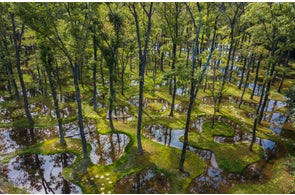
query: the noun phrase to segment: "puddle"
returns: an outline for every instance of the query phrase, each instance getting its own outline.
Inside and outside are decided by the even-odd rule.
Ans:
[[[129,114],[129,110],[128,106],[116,106],[113,111],[112,113],[112,117],[113,119],[118,121],[122,121],[126,122],[127,121],[131,121],[133,117],[130,115]],[[108,118],[108,113],[107,115],[107,120]]]
[[[95,121],[90,121],[87,122],[87,123],[84,127],[85,136],[86,140],[92,147],[92,149],[90,153],[90,158],[93,164],[107,165],[111,164],[120,158],[123,154],[125,150],[125,148],[128,144],[130,140],[130,139],[127,135],[119,133],[113,133],[105,135],[100,134],[96,132],[96,126]],[[71,123],[67,124],[66,129],[65,136],[68,137],[76,138],[80,139],[80,132],[79,134],[77,123]]]
[[[177,88],[176,91],[176,95],[180,95],[181,96],[190,94],[189,93],[189,88],[188,88],[184,86]]]
[[[191,120],[191,130],[194,131],[201,133],[202,131],[202,129],[203,123],[209,119],[209,118],[205,116],[203,117],[198,117],[197,119]]]
[[[80,188],[64,179],[61,173],[62,169],[71,164],[74,160],[75,156],[71,154],[67,154],[63,153],[65,154],[46,155],[32,154],[34,155],[23,155],[12,158],[8,164],[4,167],[6,176],[9,182],[10,182],[15,186],[23,188],[26,188],[29,193],[34,194],[56,194],[81,194],[82,192]]]
[[[5,154],[5,153],[9,153],[25,147],[31,146],[37,143],[59,136],[58,131],[58,127],[46,128],[39,128],[33,129],[8,127],[10,128],[4,128],[0,129],[1,134],[0,135],[0,151]]]
[[[86,136],[87,142],[91,143],[92,149],[90,155],[91,160],[94,164],[107,165],[111,164],[120,158],[123,154],[125,150],[125,148],[128,144],[130,140],[128,136],[124,134],[114,133],[106,135],[101,135],[97,133],[91,133]]]
[[[143,107],[147,108],[148,107],[154,111],[157,112],[163,112],[168,109],[169,105],[168,101],[167,101],[163,99],[151,99],[143,98]],[[138,107],[139,105],[139,97],[137,96],[131,96],[128,101],[128,103],[134,106]],[[156,110],[152,108],[153,107],[148,105],[153,103],[158,103],[163,104],[162,108],[160,110]]]
[[[162,173],[157,173],[152,169],[145,169],[145,170],[125,176],[116,183],[115,188],[115,192],[118,194],[164,194],[169,192],[170,188],[170,184],[167,177]]]

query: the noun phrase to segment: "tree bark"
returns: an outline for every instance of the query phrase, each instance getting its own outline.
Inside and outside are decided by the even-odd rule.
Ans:
[[[12,25],[13,35],[13,41],[15,49],[15,53],[16,65],[18,73],[19,79],[21,85],[24,102],[25,112],[30,126],[33,126],[34,124],[34,123],[33,119],[29,110],[29,105],[27,96],[27,92],[25,84],[23,78],[23,74],[20,65],[20,52],[21,48],[22,38],[24,31],[24,24],[22,24],[22,26],[20,34],[18,33],[17,33],[15,24],[14,13],[10,13]]]
[[[256,72],[254,81],[254,85],[251,95],[250,99],[254,99],[253,98],[255,92],[258,79],[259,69],[260,69],[260,65],[262,58],[262,54],[260,54],[259,60],[256,68]]]
[[[141,156],[144,153],[141,140],[141,128],[142,122],[143,102],[143,97],[144,77],[145,69],[147,53],[149,38],[150,38],[151,26],[151,18],[153,10],[153,3],[150,3],[149,10],[148,12],[145,7],[145,6],[142,2],[141,5],[148,19],[146,32],[145,37],[145,42],[144,47],[142,52],[141,41],[140,30],[138,16],[135,6],[135,4],[132,4],[132,8],[130,8],[130,10],[135,20],[136,30],[137,39],[138,47],[139,51],[138,51],[140,63],[139,68],[139,101],[138,112],[137,133],[137,140],[138,152]]]
[[[278,90],[279,93],[281,93],[281,89],[283,85],[284,80],[286,75],[286,70],[283,70],[283,72],[280,84]],[[291,54],[290,50],[288,50],[287,57],[286,61],[285,62],[284,67],[287,68],[290,56],[290,52]]]

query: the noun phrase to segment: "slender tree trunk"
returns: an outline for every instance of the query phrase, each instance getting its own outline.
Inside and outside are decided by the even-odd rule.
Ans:
[[[59,95],[60,102],[62,99],[62,88],[60,79],[59,70],[58,64],[57,60],[55,60],[56,68],[56,76],[59,89],[60,97]]]
[[[254,117],[254,122],[252,130],[252,139],[250,144],[249,149],[252,153],[253,150],[253,144],[255,143],[256,139],[256,130],[257,124],[259,120],[259,113],[261,108],[263,96],[264,94],[265,82],[263,85],[263,88],[259,103],[255,114]]]
[[[211,128],[214,129],[215,122],[215,118],[217,109],[216,110],[217,106],[217,97],[216,99],[214,92],[215,94],[215,88],[216,72],[216,64],[214,64],[213,71],[212,86],[212,91],[211,91],[213,102],[213,106],[214,106],[213,110],[212,123]]]
[[[112,116],[113,110],[114,93],[113,78],[113,65],[109,65],[109,78],[110,76],[109,85],[110,94],[109,99],[109,108],[108,115],[110,127],[112,131],[115,131],[115,126],[114,128]]]
[[[250,63],[248,63],[247,69],[246,82],[245,80],[243,91],[241,96],[240,99],[238,107],[240,109],[243,98],[248,84],[248,81],[250,73]]]
[[[16,65],[18,73],[19,79],[21,86],[23,95],[25,111],[28,121],[30,126],[33,126],[34,122],[30,112],[29,109],[29,105],[27,96],[27,92],[25,84],[23,78],[23,74],[20,65],[20,55],[22,38],[24,31],[24,24],[22,24],[21,33],[17,33],[15,25],[14,14],[12,13],[10,13],[12,25],[13,35],[13,40],[15,49],[15,53]]]
[[[236,59],[235,53],[236,55],[236,50],[238,43],[238,42],[237,40],[234,46],[233,51],[233,52],[231,60],[231,65],[229,75],[229,82],[231,82],[232,77],[233,69],[235,62],[235,57]]]
[[[85,136],[83,122],[82,107],[80,91],[79,82],[78,72],[79,70],[77,63],[74,68],[72,65],[72,71],[74,79],[74,83],[76,95],[76,100],[78,108],[78,123],[80,134],[82,144],[83,154],[82,172],[84,175],[87,171],[88,161],[88,157],[87,144]]]
[[[164,52],[161,52],[160,63],[160,69],[163,73],[164,71]]]
[[[7,39],[6,35],[3,39],[3,42],[7,57],[8,57],[7,69],[7,73],[9,78],[9,80],[11,83],[14,89],[15,93],[14,93],[19,104],[20,102],[20,97],[17,85],[15,79],[14,73],[13,72],[12,63],[10,58],[10,54],[7,41]]]
[[[260,125],[261,123],[261,122],[263,115],[266,104],[267,100],[268,102],[268,97],[270,89],[271,83],[271,79],[268,79],[267,82],[266,92],[265,93],[262,105],[260,112],[260,116],[258,122]],[[279,41],[274,39],[275,35],[276,30],[275,29],[273,33],[273,37],[272,50],[270,55],[273,59],[274,58],[275,50],[277,46],[278,42]],[[278,60],[277,58],[274,62],[270,62],[271,64],[271,68],[269,64],[270,71],[270,75],[269,73],[270,78],[273,77],[274,72],[275,68],[276,63],[277,65]]]
[[[281,89],[283,85],[284,80],[286,75],[286,71],[284,68],[283,72],[280,84],[278,90],[279,93],[281,93]],[[289,49],[287,55],[287,60],[285,62],[284,67],[287,68],[290,56],[290,52],[291,53]]]
[[[174,19],[175,19],[174,32],[174,38],[172,38],[173,44],[172,55],[173,59],[171,69],[175,72],[176,57],[176,53],[177,49],[176,40],[178,37],[178,19],[180,11],[177,2],[175,2],[175,11],[176,13]],[[176,73],[174,73],[173,76],[173,86],[172,99],[171,108],[169,116],[173,117],[173,114],[175,102],[176,88],[177,88],[176,83]]]
[[[191,76],[190,97],[189,106],[187,114],[186,125],[184,135],[184,140],[180,159],[178,167],[180,171],[185,173],[188,175],[190,174],[184,171],[184,164],[186,152],[188,145],[188,135],[190,127],[191,113],[193,105],[204,77],[205,73],[214,50],[216,34],[217,26],[217,21],[221,10],[218,11],[220,11],[217,15],[215,19],[215,21],[213,37],[210,53],[207,58],[206,64],[202,70],[200,75],[197,81],[197,85],[195,89],[195,87],[194,72],[196,63],[196,59],[200,53],[199,46],[198,48],[199,42],[199,36],[202,24],[202,19],[200,16],[198,25],[194,22],[194,24],[196,31],[196,39],[195,37],[193,52],[192,57]],[[199,3],[197,3],[198,9],[198,13],[201,14],[201,8]],[[193,20],[194,21],[192,13],[191,12],[188,5],[186,4],[187,7]]]
[[[57,95],[56,91],[56,87],[53,80],[52,76],[53,58],[52,54],[48,53],[46,61],[43,61],[47,75],[49,81],[52,94],[52,98],[53,98],[56,115],[56,116],[58,123],[60,139],[60,144],[61,146],[65,146],[66,144],[64,137],[64,132],[62,126],[62,120],[58,103]],[[44,57],[46,57],[45,55]]]
[[[95,38],[96,38],[94,34],[93,41],[93,51],[94,56],[93,71],[93,105],[94,111],[97,111],[97,97],[96,99],[97,91],[96,81],[97,65],[97,47]]]
[[[243,82],[245,69],[247,62],[247,58],[244,58],[244,64],[243,65],[241,78],[239,84],[238,89],[242,89],[241,88]]]
[[[251,95],[250,99],[254,99],[253,98],[255,92],[258,79],[258,77],[260,65],[262,58],[262,53],[259,58],[258,64],[257,64],[255,77],[254,81],[254,85]]]
[[[230,60],[232,56],[233,46],[235,41],[234,40],[234,32],[236,20],[238,13],[241,5],[242,7],[243,3],[240,3],[237,7],[234,13],[234,15],[232,19],[230,19],[230,25],[231,29],[230,36],[230,46],[228,54],[227,59],[226,65],[223,78],[222,80],[221,91],[222,91],[224,87],[227,80],[229,66]],[[222,93],[219,94],[218,104],[220,104],[222,100]],[[219,113],[219,108],[218,111]]]
[[[146,32],[145,37],[145,42],[143,51],[142,52],[141,41],[140,30],[138,16],[135,6],[135,4],[132,4],[132,8],[130,8],[131,11],[133,16],[134,16],[136,28],[137,42],[138,44],[140,65],[139,68],[139,79],[140,77],[139,84],[139,105],[138,112],[137,133],[137,138],[138,152],[141,156],[142,155],[144,151],[143,150],[141,140],[141,128],[142,122],[143,102],[143,94],[144,80],[144,76],[146,61],[148,45],[151,29],[151,18],[153,10],[153,3],[150,3],[149,10],[146,10],[145,5],[144,6],[141,2],[141,5],[148,19]]]

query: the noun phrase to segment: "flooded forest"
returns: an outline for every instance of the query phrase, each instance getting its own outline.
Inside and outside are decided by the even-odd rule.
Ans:
[[[0,193],[8,194],[87,193],[137,194],[244,193],[248,194],[295,193],[295,2],[271,2],[267,3],[243,2],[117,2],[113,3],[95,2],[19,3],[1,2],[0,10]]]

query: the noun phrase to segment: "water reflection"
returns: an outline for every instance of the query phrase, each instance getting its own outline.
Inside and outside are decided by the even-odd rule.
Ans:
[[[96,133],[92,133],[87,136],[87,141],[91,144],[92,148],[90,155],[91,161],[95,164],[107,165],[111,164],[120,158],[124,152],[126,147],[130,140],[128,136],[124,134],[114,133],[107,135],[101,135]]]
[[[130,139],[127,135],[119,133],[113,133],[104,135],[97,133],[95,121],[89,120],[84,127],[84,129],[86,140],[93,147],[90,153],[90,157],[91,161],[95,164],[107,165],[111,164],[117,160],[124,154],[125,148],[129,143]],[[80,132],[79,134],[77,123],[69,123],[66,127],[65,137],[69,137],[76,138],[80,139]]]
[[[46,140],[47,139],[54,138],[58,136],[58,127],[44,128],[17,128],[11,127],[9,128],[4,128],[0,129],[1,132],[0,137],[0,149],[2,153],[9,153],[25,147],[32,146],[33,144],[41,142]]]
[[[116,106],[113,111],[112,114],[112,118],[118,121],[124,121],[122,122],[131,121],[133,116],[129,115],[129,107],[127,106]],[[107,117],[108,119],[108,114]]]
[[[161,98],[157,99],[153,99],[143,98],[143,107],[149,107],[154,110],[152,111],[159,112],[163,112],[168,109],[169,105],[168,101],[165,100]],[[139,100],[138,96],[131,96],[128,101],[128,103],[134,106],[138,107],[139,105]],[[159,103],[163,105],[161,109],[160,110],[156,110],[152,108],[153,107],[148,105],[152,103]]]
[[[152,169],[145,169],[143,171],[131,174],[124,177],[117,182],[115,188],[116,193],[121,194],[161,194],[168,193],[170,189],[170,184],[167,177],[162,173],[157,173]]]
[[[6,175],[8,180],[14,185],[19,187],[26,188],[29,193],[36,194],[56,194],[54,193],[63,194],[77,193],[81,194],[82,192],[80,188],[64,179],[61,173],[62,169],[68,165],[72,163],[75,157],[71,154],[67,154],[63,153],[65,154],[45,155],[34,154],[30,155],[23,155],[12,158],[5,168],[7,171]]]

